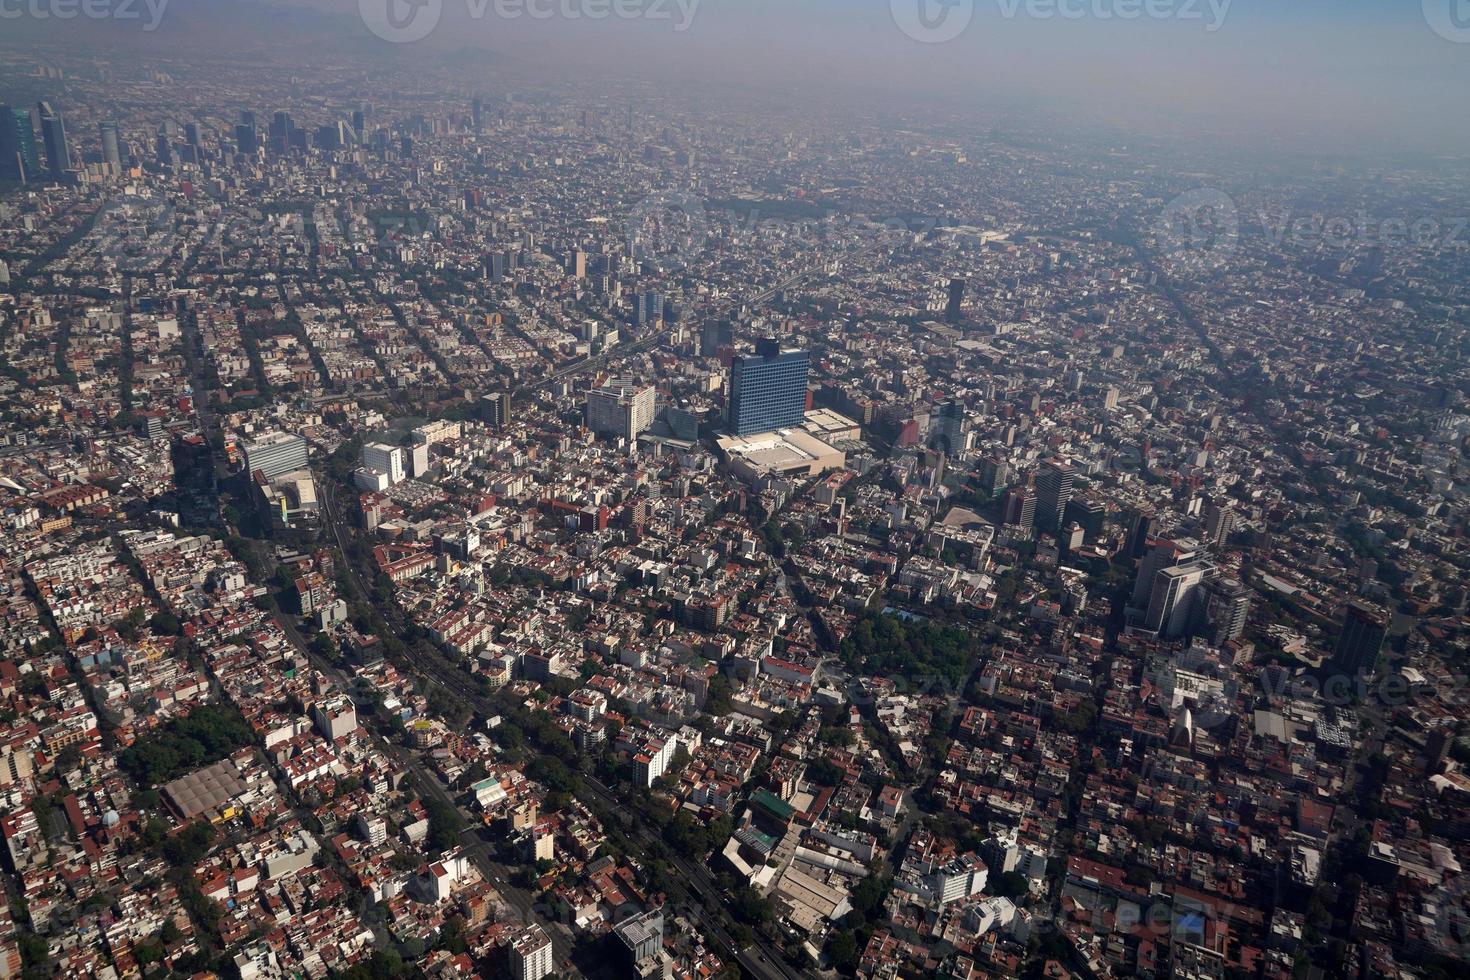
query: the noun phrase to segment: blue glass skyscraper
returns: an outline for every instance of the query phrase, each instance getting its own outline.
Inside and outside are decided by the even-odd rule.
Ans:
[[[0,179],[15,181],[29,181],[39,179],[41,175],[39,159],[30,110],[0,104]]]
[[[56,182],[63,183],[68,181],[71,169],[70,152],[63,117],[48,102],[44,101],[37,104],[43,143],[46,154],[49,177]]]
[[[774,338],[758,341],[755,354],[736,357],[731,368],[728,416],[730,429],[735,435],[746,436],[801,425],[805,420],[809,354],[799,350],[782,350]]]

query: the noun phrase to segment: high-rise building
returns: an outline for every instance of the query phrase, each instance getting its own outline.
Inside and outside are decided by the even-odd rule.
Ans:
[[[512,935],[509,940],[511,972],[515,980],[541,980],[552,972],[553,966],[552,944],[542,928],[534,924],[525,927]]]
[[[1156,576],[1162,570],[1184,564],[1203,556],[1202,550],[1196,541],[1185,538],[1173,540],[1153,540],[1141,561],[1132,594],[1130,605],[1136,608],[1146,608],[1152,594]]]
[[[637,293],[634,298],[634,323],[641,328],[649,323],[664,319],[664,302],[661,294],[651,291]]]
[[[1028,531],[1034,526],[1037,502],[1037,495],[1032,489],[1025,487],[1011,489],[1006,495],[1003,503],[1002,524],[1016,526]]]
[[[235,127],[237,149],[241,155],[252,156],[258,152],[259,146],[257,131],[253,125],[247,125],[242,123]]]
[[[1212,547],[1218,548],[1224,545],[1235,530],[1238,520],[1238,514],[1230,503],[1211,504],[1205,511],[1205,542]]]
[[[1070,463],[1063,461],[1047,461],[1036,478],[1038,527],[1043,530],[1057,531],[1061,526],[1064,511],[1073,494],[1074,470]]]
[[[0,179],[23,182],[39,179],[41,174],[30,110],[13,107],[0,103]]]
[[[1216,564],[1205,556],[1185,563],[1161,570],[1155,576],[1144,621],[1144,628],[1165,640],[1187,636],[1196,632],[1204,616],[1204,586],[1216,572]]]
[[[958,323],[963,319],[962,305],[966,289],[968,284],[965,278],[955,277],[949,283],[947,300],[945,312],[945,319],[947,323],[954,324]]]
[[[403,448],[380,443],[368,443],[363,446],[361,455],[362,465],[366,468],[386,475],[390,485],[397,485],[406,478],[405,457]]]
[[[1090,498],[1074,498],[1064,507],[1063,526],[1069,526],[1075,523],[1082,527],[1088,538],[1095,541],[1101,535],[1104,528],[1106,516],[1106,507],[1101,500]]]
[[[47,174],[50,179],[59,182],[66,182],[70,180],[72,166],[63,117],[46,101],[40,101],[37,107],[43,146],[46,154],[47,162]]]
[[[1239,638],[1243,633],[1248,620],[1251,603],[1250,591],[1237,579],[1228,577],[1218,577],[1207,585],[1206,618],[1208,622],[1210,643],[1217,647]]]
[[[483,98],[475,97],[472,101],[472,128],[474,132],[478,134],[482,131],[483,119]]]
[[[656,394],[652,386],[638,384],[629,379],[613,379],[588,393],[586,405],[588,427],[596,432],[631,440],[650,427],[654,419]]]
[[[250,474],[261,472],[268,481],[287,473],[306,469],[310,466],[305,439],[297,435],[281,432],[274,432],[263,435],[254,441],[245,443],[243,447],[246,463],[246,472]]]
[[[1149,546],[1149,539],[1153,533],[1155,524],[1155,514],[1147,508],[1141,508],[1133,512],[1131,519],[1129,534],[1125,547],[1125,557],[1131,560],[1143,557]]]
[[[716,355],[720,348],[733,346],[734,340],[734,325],[729,319],[711,320],[704,321],[701,332],[701,352],[703,356],[710,357]]]
[[[1335,664],[1340,668],[1361,675],[1371,674],[1376,668],[1388,630],[1388,617],[1379,610],[1359,602],[1351,602],[1346,609],[1342,630],[1338,638],[1333,658]]]
[[[783,350],[775,338],[766,338],[757,342],[755,354],[736,357],[732,364],[729,388],[728,413],[729,427],[735,435],[744,436],[798,426],[804,422],[807,403],[807,385],[810,361],[808,353],[800,350]]]
[[[99,124],[99,130],[103,162],[115,170],[121,171],[121,156],[117,122],[104,121]]]
[[[493,281],[499,281],[507,276],[511,268],[510,254],[502,250],[488,254],[485,258],[485,270],[487,278]]]
[[[977,468],[976,477],[979,488],[993,498],[1004,488],[1009,477],[1009,465],[1002,456],[991,454],[981,458]]]
[[[176,162],[176,156],[168,130],[162,129],[155,136],[155,158],[158,164],[164,167],[173,167]]]
[[[964,402],[957,399],[952,399],[939,405],[931,419],[930,444],[952,455],[963,452],[970,448],[970,430]]]
[[[500,392],[484,395],[480,401],[480,415],[481,421],[496,429],[503,428],[510,422],[510,393]]]
[[[627,960],[636,968],[638,964],[656,959],[662,950],[665,925],[662,907],[655,907],[618,923],[612,930],[625,951]]]

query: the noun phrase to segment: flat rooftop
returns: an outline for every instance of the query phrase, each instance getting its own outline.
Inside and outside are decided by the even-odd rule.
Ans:
[[[842,452],[800,429],[784,429],[775,432],[738,436],[721,437],[717,442],[718,448],[728,456],[741,459],[760,471],[783,472],[804,468],[837,457],[836,465],[841,465]]]

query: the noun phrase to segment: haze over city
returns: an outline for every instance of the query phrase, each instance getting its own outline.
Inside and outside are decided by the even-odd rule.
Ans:
[[[405,0],[0,0],[0,880],[0,980],[738,980],[1452,979],[1470,964],[1470,461],[1470,6],[1456,0]]]

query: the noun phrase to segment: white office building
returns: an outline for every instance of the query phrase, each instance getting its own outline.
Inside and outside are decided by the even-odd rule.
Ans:
[[[510,956],[512,975],[518,980],[540,980],[553,972],[553,952],[551,942],[540,925],[529,925],[510,937]]]
[[[307,443],[301,436],[283,432],[266,433],[255,440],[244,443],[242,447],[245,458],[246,473],[262,472],[268,482],[291,472],[309,470]]]
[[[1145,629],[1164,639],[1173,639],[1190,634],[1201,620],[1203,589],[1217,571],[1216,565],[1207,558],[1200,558],[1185,564],[1159,571],[1155,576],[1145,619]]]
[[[587,426],[596,432],[632,440],[651,426],[655,416],[655,390],[652,386],[640,385],[629,379],[614,379],[588,393],[587,400]]]
[[[370,443],[363,446],[362,453],[362,467],[387,475],[389,486],[396,485],[406,479],[405,456],[403,448],[380,443]]]

